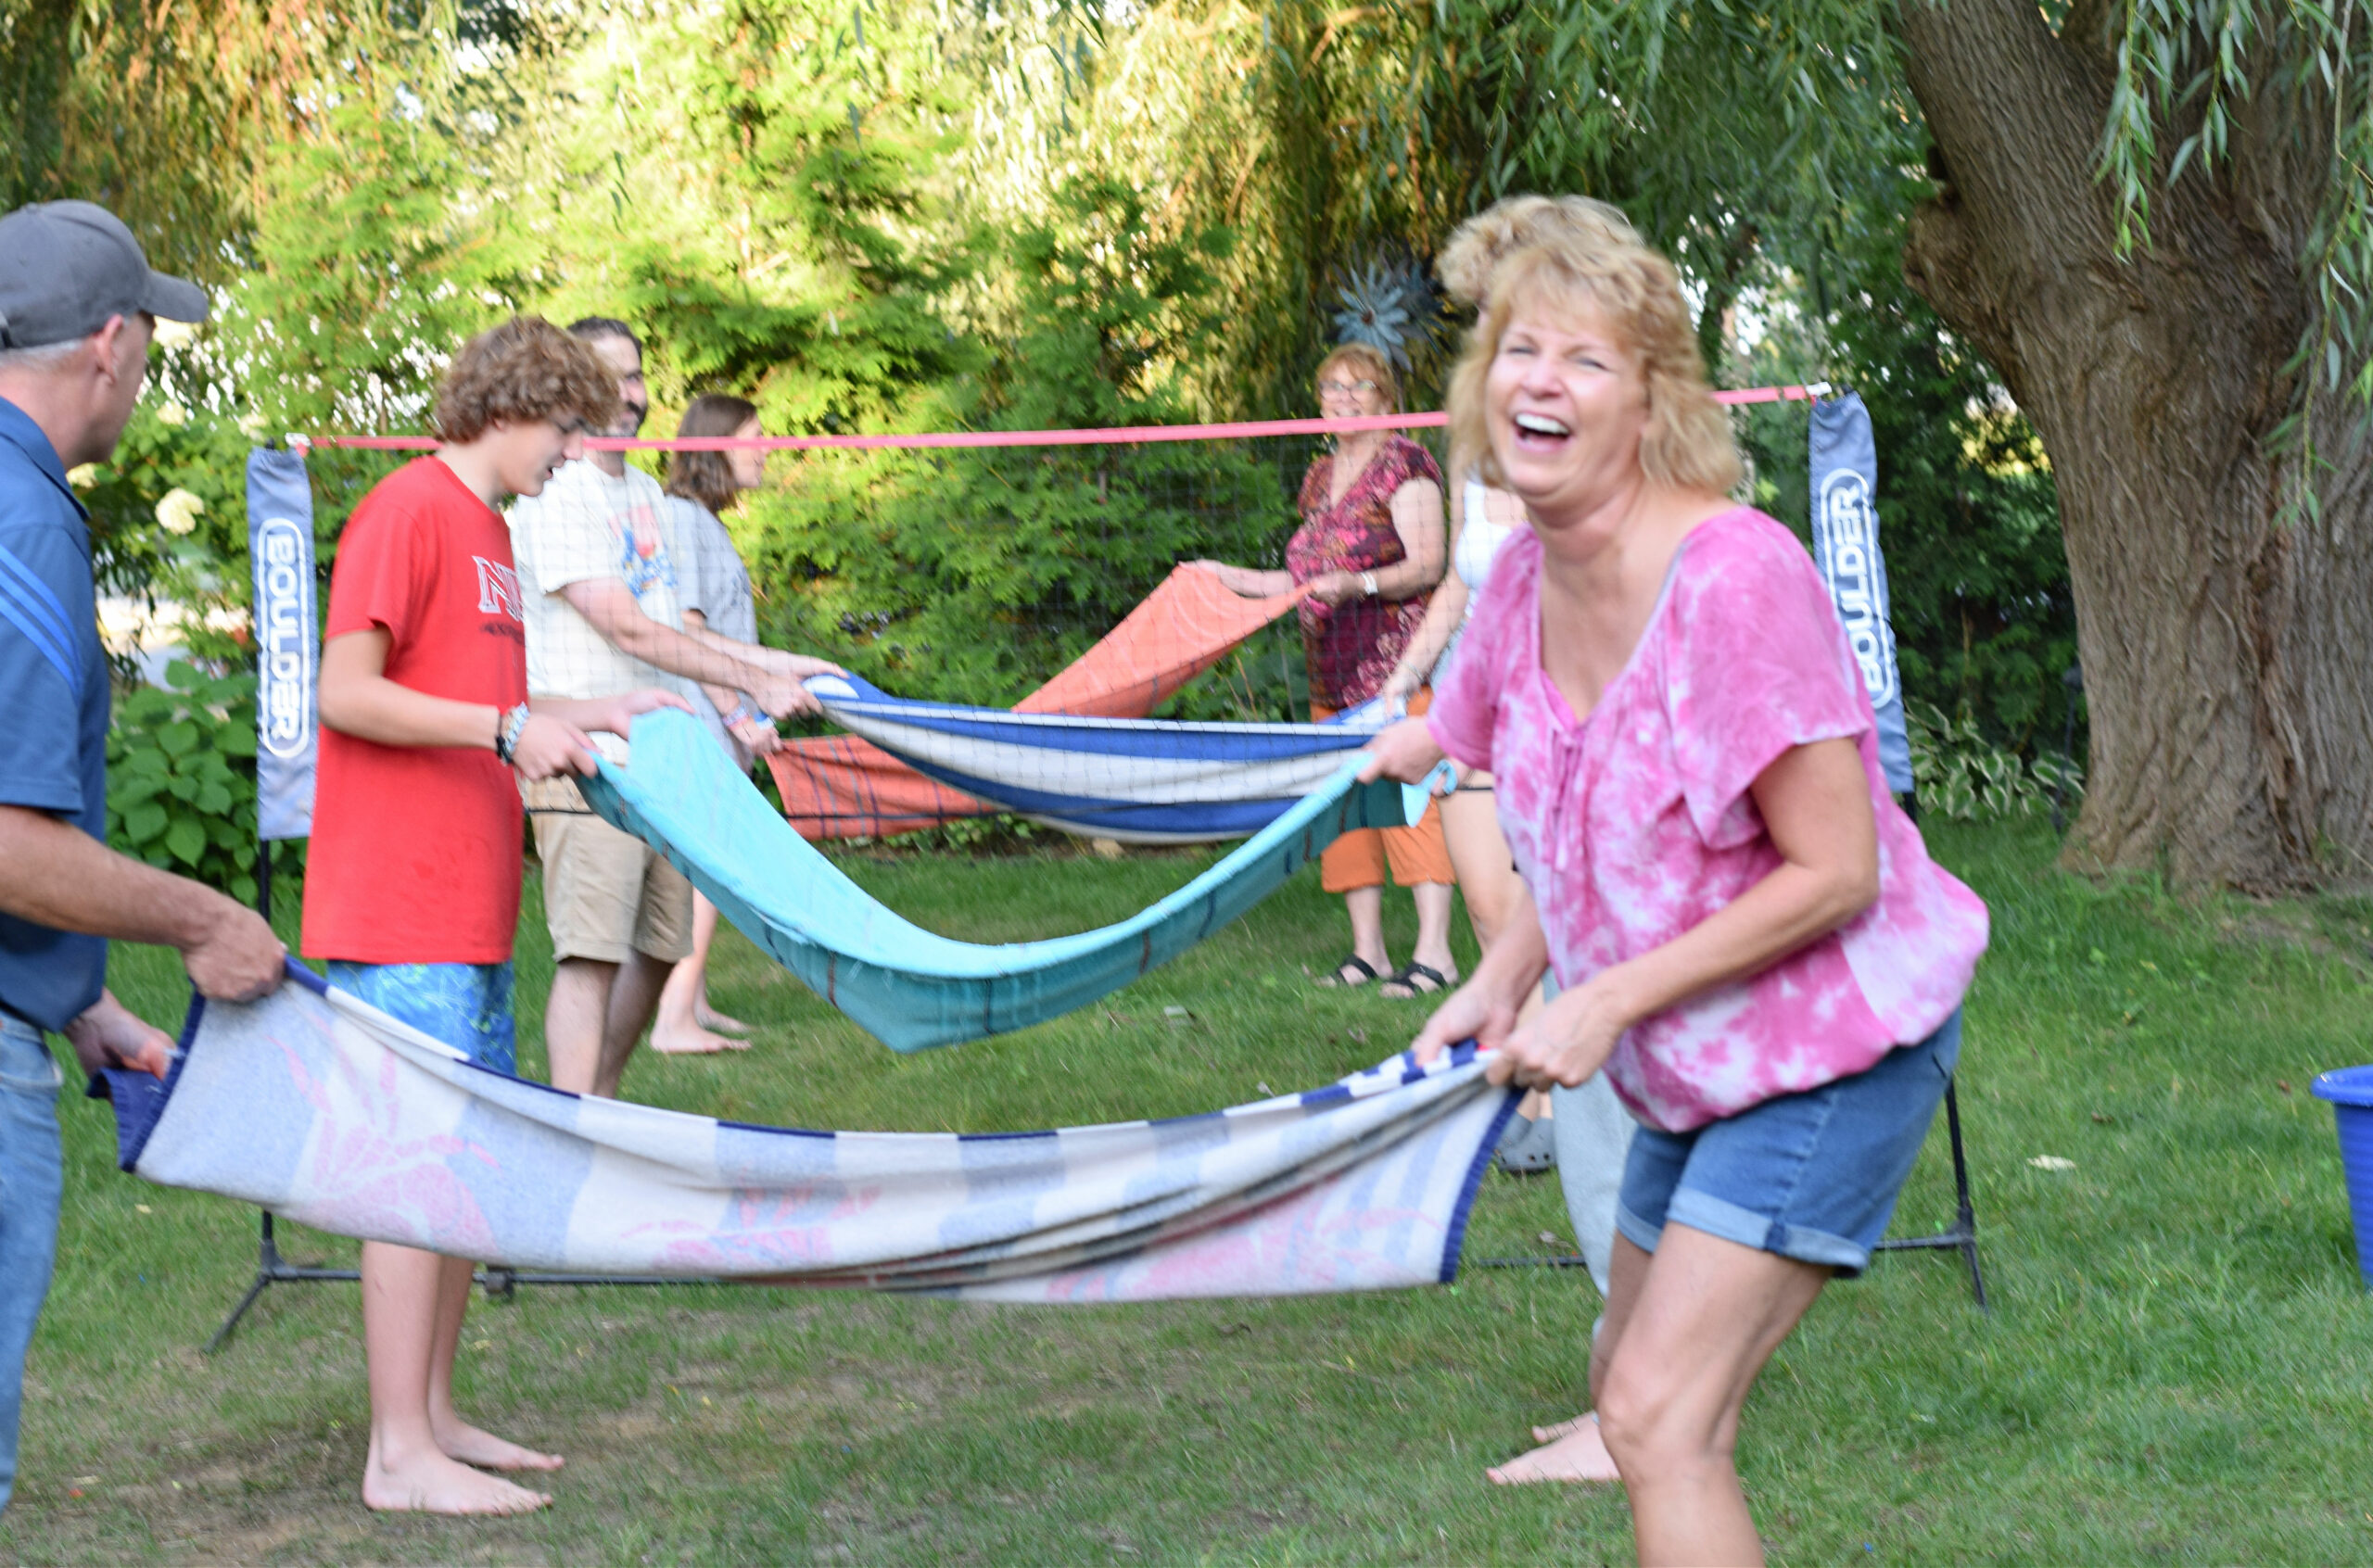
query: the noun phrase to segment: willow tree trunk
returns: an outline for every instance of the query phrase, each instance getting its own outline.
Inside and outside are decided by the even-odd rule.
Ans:
[[[2300,262],[2330,154],[2313,103],[2268,87],[2257,94],[2213,179],[2191,172],[2153,197],[2150,245],[2117,257],[2114,194],[2093,175],[2110,97],[2118,6],[2079,0],[2056,35],[2033,0],[1904,0],[1897,17],[1911,82],[1941,156],[1939,194],[1914,215],[1905,261],[1909,280],[1996,366],[2051,455],[2071,572],[2091,732],[2087,796],[2068,851],[2074,864],[2164,867],[2175,877],[2264,890],[2373,877],[2373,449],[2340,396],[2320,396],[2310,419],[2319,457],[2320,512],[2293,508],[2303,461],[2268,442],[2303,391],[2291,362],[2312,316]]]

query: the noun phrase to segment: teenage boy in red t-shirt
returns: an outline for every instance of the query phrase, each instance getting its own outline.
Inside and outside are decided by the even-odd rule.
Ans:
[[[538,318],[517,318],[470,341],[452,360],[434,416],[444,446],[384,479],[359,506],[341,535],[332,582],[318,696],[322,727],[301,948],[327,964],[331,982],[497,1071],[514,1073],[511,958],[521,891],[523,808],[512,770],[530,779],[594,771],[588,729],[626,733],[634,714],[683,700],[654,690],[596,702],[527,703],[522,610],[507,527],[494,507],[504,495],[531,496],[615,414],[615,378],[585,345]],[[550,1497],[476,1469],[552,1470],[564,1462],[473,1427],[454,1410],[450,1382],[473,1272],[471,1261],[366,1242],[361,1263],[372,1421],[362,1494],[372,1509],[515,1514],[549,1505]]]

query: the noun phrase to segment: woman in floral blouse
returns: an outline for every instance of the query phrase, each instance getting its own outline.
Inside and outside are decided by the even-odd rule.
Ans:
[[[1262,571],[1209,561],[1198,562],[1241,596],[1263,597],[1307,587],[1301,609],[1313,719],[1322,719],[1377,697],[1425,618],[1429,594],[1444,574],[1446,545],[1440,471],[1428,450],[1395,432],[1370,430],[1342,433],[1332,453],[1315,460],[1305,477],[1298,507],[1304,521],[1287,544],[1285,571]],[[1321,859],[1324,888],[1345,895],[1352,929],[1352,950],[1319,983],[1337,987],[1362,985],[1391,971],[1382,928],[1382,888],[1387,875],[1413,891],[1420,925],[1411,964],[1384,980],[1385,993],[1402,998],[1445,990],[1458,978],[1448,942],[1454,879],[1435,806],[1415,828],[1358,830],[1337,840]],[[1398,383],[1383,355],[1364,345],[1347,343],[1323,360],[1316,377],[1321,412],[1331,419],[1383,414],[1398,407]],[[1411,714],[1426,713],[1431,691],[1420,689],[1409,702]]]

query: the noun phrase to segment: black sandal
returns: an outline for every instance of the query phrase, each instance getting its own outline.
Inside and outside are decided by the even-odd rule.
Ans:
[[[1428,965],[1412,962],[1384,981],[1384,985],[1400,985],[1406,994],[1390,996],[1391,1000],[1407,1000],[1437,994],[1452,989],[1456,982]]]
[[[1313,977],[1313,983],[1322,988],[1334,989],[1356,988],[1377,979],[1377,971],[1354,952],[1347,955],[1327,975]],[[1361,977],[1355,980],[1345,977],[1345,969],[1356,969]]]

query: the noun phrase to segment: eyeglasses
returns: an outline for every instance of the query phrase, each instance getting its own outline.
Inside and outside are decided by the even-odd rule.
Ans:
[[[1320,396],[1336,395],[1347,396],[1366,394],[1377,391],[1377,385],[1374,380],[1364,379],[1356,382],[1346,382],[1332,380],[1320,381],[1317,385],[1317,390]]]

